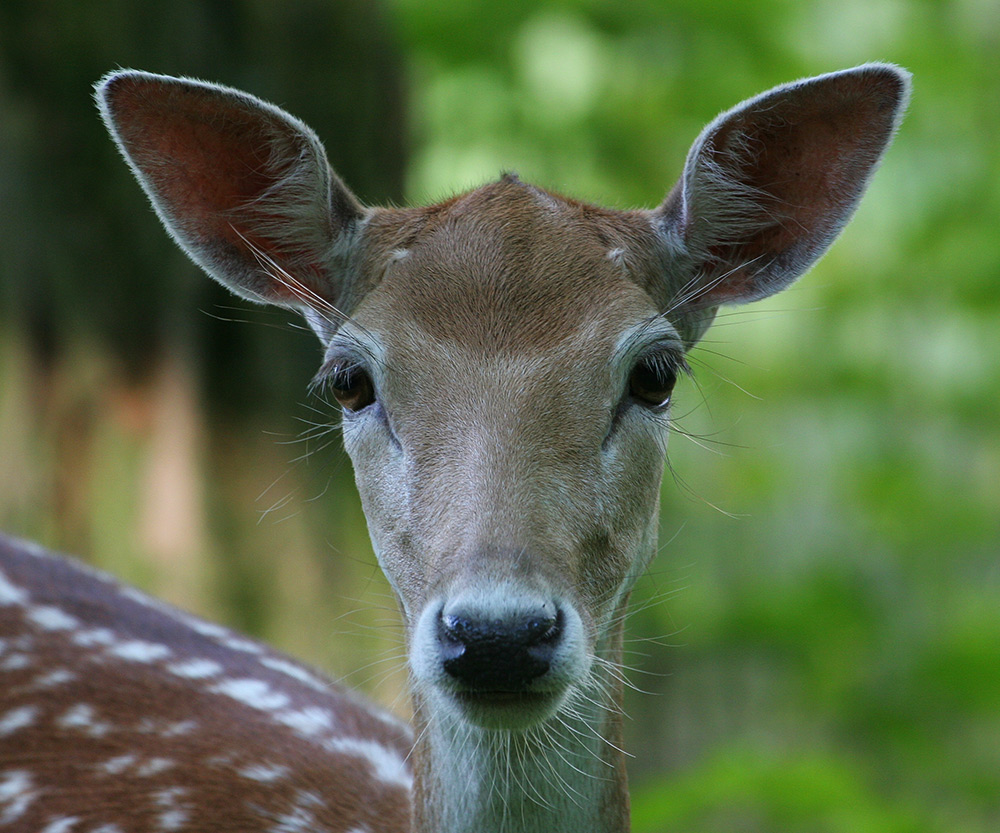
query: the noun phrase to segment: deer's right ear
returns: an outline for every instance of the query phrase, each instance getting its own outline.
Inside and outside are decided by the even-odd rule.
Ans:
[[[900,122],[909,95],[909,73],[889,64],[869,64],[776,87],[722,114],[703,131],[691,149],[680,182],[652,216],[674,268],[670,310],[689,327],[689,342],[696,340],[720,304],[756,301],[787,287],[823,254],[850,218]]]
[[[240,91],[213,84],[134,71],[118,71],[103,78],[95,89],[103,120],[167,230],[190,257],[211,276],[245,298],[300,309],[322,335],[336,324],[336,304],[344,289],[342,271],[367,212],[332,171],[320,141],[305,124],[276,107]]]

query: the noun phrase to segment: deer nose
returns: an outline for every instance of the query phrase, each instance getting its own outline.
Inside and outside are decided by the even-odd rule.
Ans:
[[[535,680],[548,672],[556,649],[563,633],[563,613],[557,609],[553,612],[541,607],[532,610],[509,613],[502,617],[492,617],[461,610],[443,611],[439,619],[438,636],[445,672],[470,690],[498,692],[522,692]]]

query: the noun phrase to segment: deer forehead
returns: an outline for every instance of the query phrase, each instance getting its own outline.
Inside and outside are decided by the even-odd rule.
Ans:
[[[645,288],[654,234],[646,219],[636,213],[606,211],[547,193],[509,177],[432,208],[378,213],[371,223],[370,271],[380,273],[381,280],[358,314],[381,322],[382,329],[407,336],[415,335],[464,349],[478,361],[492,355],[524,358],[528,368],[540,357],[556,358],[579,352],[587,344],[595,362],[606,362],[624,331],[657,314],[656,304]]]

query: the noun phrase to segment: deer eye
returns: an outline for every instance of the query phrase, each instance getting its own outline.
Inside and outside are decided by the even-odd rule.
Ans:
[[[344,365],[334,367],[327,378],[327,385],[337,402],[347,411],[354,412],[362,410],[375,401],[374,387],[370,376],[359,365]]]
[[[651,356],[640,360],[633,369],[628,381],[628,394],[641,405],[656,410],[664,410],[670,403],[671,395],[677,379],[677,369],[672,362],[662,356]]]

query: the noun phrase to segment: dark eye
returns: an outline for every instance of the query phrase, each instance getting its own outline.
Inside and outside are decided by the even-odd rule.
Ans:
[[[327,384],[337,402],[347,411],[355,412],[363,409],[374,402],[375,398],[374,388],[370,376],[360,367],[356,365],[348,365],[334,368],[328,378]]]
[[[628,391],[630,396],[642,405],[658,410],[664,409],[669,405],[671,396],[677,377],[677,370],[667,361],[657,356],[638,361],[629,378]]]

